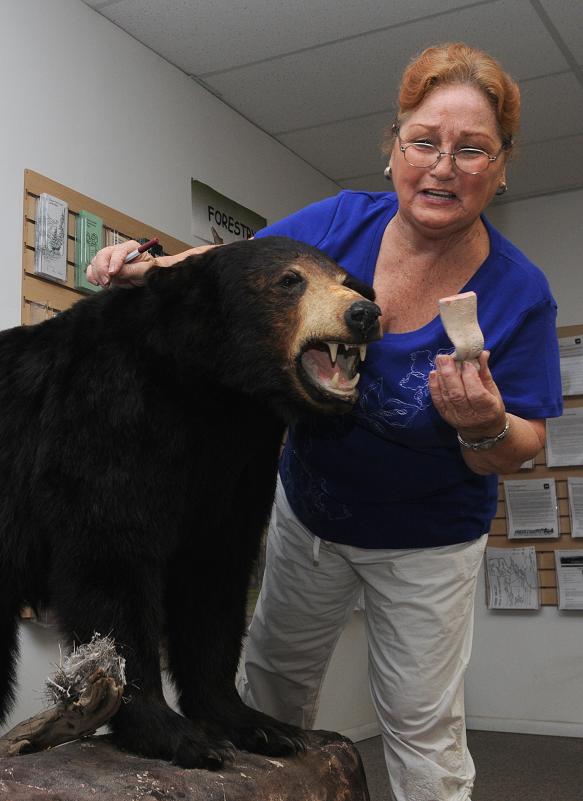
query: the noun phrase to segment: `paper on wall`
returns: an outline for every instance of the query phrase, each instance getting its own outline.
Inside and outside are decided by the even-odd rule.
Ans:
[[[485,561],[487,597],[487,608],[492,609],[540,609],[540,596],[535,546],[528,546],[520,548],[497,548],[487,547]]]
[[[549,478],[541,479],[509,480],[504,481],[504,487],[509,539],[532,538],[555,538],[559,536],[559,528],[555,479]]]
[[[561,417],[548,419],[546,424],[547,440],[546,448],[547,452],[547,466],[551,467],[583,465],[583,407],[579,408],[565,408]]]
[[[583,609],[583,550],[555,550],[558,600],[558,608],[564,610],[578,610]]]

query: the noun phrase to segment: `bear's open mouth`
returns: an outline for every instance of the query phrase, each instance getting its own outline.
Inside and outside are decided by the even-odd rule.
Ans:
[[[358,367],[366,355],[366,344],[355,344],[330,341],[316,341],[308,343],[301,352],[300,358],[301,372],[313,387],[326,396],[346,401],[351,403],[355,401],[358,395],[356,387],[360,377]]]

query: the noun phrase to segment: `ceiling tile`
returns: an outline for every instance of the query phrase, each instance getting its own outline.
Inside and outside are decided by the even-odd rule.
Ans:
[[[342,177],[347,177],[377,171],[382,172],[385,160],[380,151],[380,144],[384,128],[392,122],[391,115],[385,112],[380,114],[368,115],[354,119],[350,119],[331,124],[280,135],[278,139],[310,164],[317,165],[320,170],[335,180]]]
[[[526,81],[521,84],[522,118],[520,141],[526,143],[561,136],[583,133],[583,87],[571,72],[567,72]]]
[[[85,4],[101,12],[101,10],[118,3],[122,2],[124,0],[82,0]]]
[[[315,46],[390,25],[400,25],[412,20],[465,6],[472,0],[408,0],[404,2],[388,2],[384,0],[367,0],[357,3],[352,0],[216,0],[164,0],[118,0],[111,5],[101,2],[103,14],[140,41],[188,73],[200,75]]]
[[[379,111],[391,104],[400,74],[412,55],[431,43],[447,40],[464,40],[481,47],[502,59],[506,68],[517,78],[526,78],[567,69],[564,59],[527,0],[498,0],[492,3],[458,11],[432,20],[426,20],[322,48],[212,76],[207,82],[222,94],[225,100],[268,131],[281,133],[295,128],[338,120],[345,117]]]
[[[540,1],[560,35],[578,63],[583,65],[583,8],[581,0],[545,0]]]

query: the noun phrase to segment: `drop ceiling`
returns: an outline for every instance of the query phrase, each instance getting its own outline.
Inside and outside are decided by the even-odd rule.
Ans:
[[[109,0],[83,0],[88,5],[212,92],[219,98],[344,189],[386,190],[379,144],[383,129],[392,119],[399,77],[411,57],[429,44],[460,40],[487,50],[519,81],[523,100],[523,121],[518,150],[509,173],[509,192],[498,203],[583,187],[583,3],[579,0],[380,0]]]

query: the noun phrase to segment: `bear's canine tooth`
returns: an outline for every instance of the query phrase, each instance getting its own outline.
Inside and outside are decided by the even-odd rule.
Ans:
[[[356,373],[351,380],[347,379],[345,383],[341,388],[339,385],[340,377],[340,373],[335,373],[330,380],[329,385],[331,388],[345,392],[355,388],[358,383],[360,379],[360,374]]]
[[[363,361],[365,360],[366,356],[367,347],[366,344],[363,344],[359,346],[359,352],[360,360]]]
[[[330,351],[330,355],[331,361],[333,365],[336,363],[337,354],[338,350],[338,343],[332,342],[325,342],[328,347]]]

